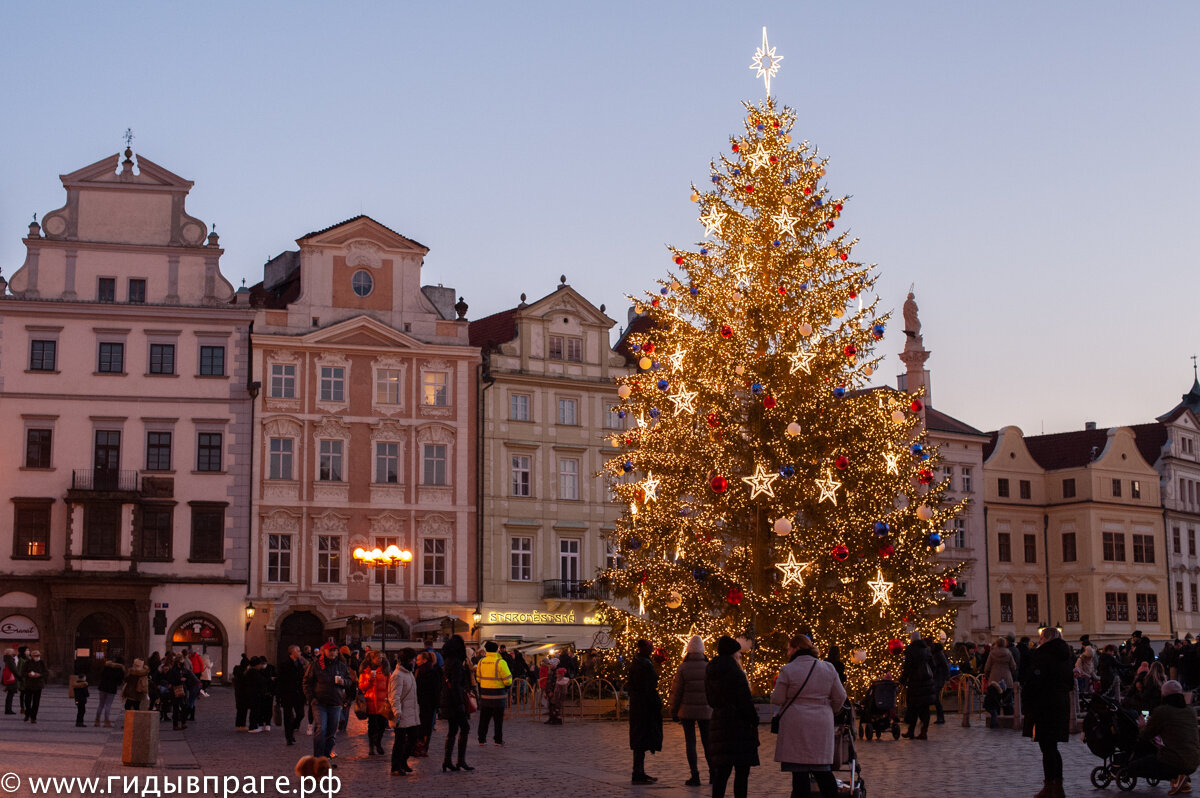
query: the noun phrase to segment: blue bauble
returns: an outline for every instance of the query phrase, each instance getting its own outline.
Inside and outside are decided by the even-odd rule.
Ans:
[[[622,470],[626,473],[632,472],[634,468],[634,464],[630,461],[625,461],[622,465]]]
[[[846,392],[845,388],[843,386],[839,386],[834,388],[833,393],[835,397],[840,399],[844,397]]]
[[[884,335],[885,331],[885,327],[881,323],[873,326],[872,330],[873,334],[876,339],[881,339]]]
[[[699,582],[703,582],[706,578],[708,574],[706,569],[702,568],[696,568],[692,570],[693,577]]]
[[[649,411],[649,416],[654,419],[659,418],[660,414],[660,409],[653,407]]]
[[[707,255],[708,253],[708,249],[706,248],[701,248],[700,253],[700,255]]]
[[[752,392],[755,394],[760,394],[763,390],[762,384],[758,383],[754,383],[751,387]]]
[[[629,545],[630,549],[635,551],[641,548],[642,544],[641,539],[636,538],[631,538]]]
[[[780,240],[774,240],[773,242],[773,246],[778,247],[782,244]]]
[[[823,206],[823,200],[819,197],[818,196],[815,200],[815,204],[819,207]]]
[[[641,345],[636,343],[631,346],[631,349],[635,352],[640,352],[641,350]]]
[[[660,379],[657,383],[658,390],[665,391],[669,388],[669,381],[665,379]]]
[[[617,414],[620,419],[624,419],[627,415],[625,409],[620,409],[622,410],[618,410]]]
[[[875,534],[881,537],[885,536],[889,533],[890,529],[889,525],[885,522],[881,521],[877,521],[874,525]]]
[[[719,176],[714,174],[711,178],[712,182],[715,184],[719,182]]]
[[[804,282],[799,285],[799,290],[803,291],[807,291],[808,289],[808,282]]]
[[[759,123],[756,127],[758,131],[761,131],[765,130],[765,126],[763,123]]]
[[[795,472],[794,466],[789,464],[783,466],[779,469],[779,473],[781,477],[788,478],[794,476]]]
[[[669,292],[669,288],[665,286],[660,289],[660,293],[663,295],[667,295]]]
[[[661,364],[657,361],[652,361],[651,368],[651,370],[657,370],[661,369]]]
[[[784,177],[783,183],[786,185],[790,185],[792,181],[791,176],[789,175]]]
[[[689,290],[690,295],[694,297],[698,295],[699,291],[695,286],[691,286]]]
[[[941,537],[939,533],[933,532],[928,535],[927,542],[930,547],[935,547],[941,544]]]
[[[911,453],[915,456],[921,456],[924,450],[922,444],[918,443],[914,443],[911,447]]]
[[[922,461],[930,459],[930,455],[926,452],[922,452],[918,459],[922,460]]]

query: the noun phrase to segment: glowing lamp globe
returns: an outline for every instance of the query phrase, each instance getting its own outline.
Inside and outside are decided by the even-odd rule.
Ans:
[[[359,560],[363,559],[366,553],[366,551],[361,547],[357,547],[353,550],[352,555],[354,559]]]

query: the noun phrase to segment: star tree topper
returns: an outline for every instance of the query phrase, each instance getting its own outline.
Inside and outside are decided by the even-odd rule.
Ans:
[[[756,70],[756,79],[760,77],[764,78],[767,96],[770,96],[770,81],[778,73],[783,56],[776,55],[776,48],[769,46],[766,29],[764,26],[762,46],[756,49],[750,68]]]

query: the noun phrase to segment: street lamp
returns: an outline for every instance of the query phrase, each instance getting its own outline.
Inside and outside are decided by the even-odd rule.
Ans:
[[[246,630],[248,631],[256,611],[252,601],[250,601],[245,608]]]
[[[406,569],[413,558],[413,553],[407,549],[403,550],[393,544],[382,550],[378,547],[369,550],[357,546],[352,553],[353,560],[372,568],[380,567],[385,569],[400,565]],[[385,576],[381,579],[381,624],[380,628],[382,653],[386,654],[386,569]]]

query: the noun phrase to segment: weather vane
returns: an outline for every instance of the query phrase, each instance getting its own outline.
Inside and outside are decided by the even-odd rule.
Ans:
[[[132,143],[134,136],[131,128],[127,128],[123,136],[127,148],[131,148]]]
[[[763,39],[761,47],[756,50],[751,64],[749,68],[757,70],[755,78],[764,77],[767,96],[770,96],[770,81],[778,72],[783,56],[776,55],[776,48],[769,46],[765,26],[763,32]]]

